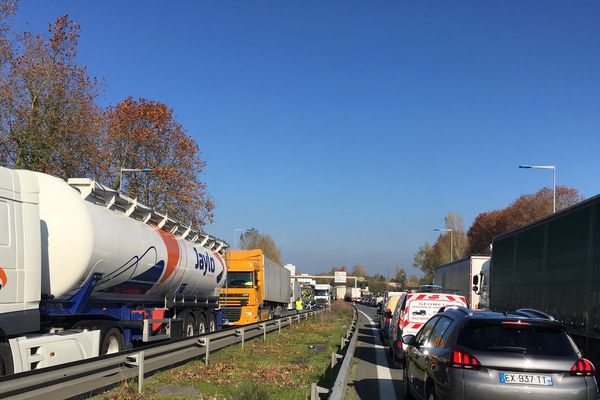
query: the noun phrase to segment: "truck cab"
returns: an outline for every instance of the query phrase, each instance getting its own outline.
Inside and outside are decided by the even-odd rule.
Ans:
[[[313,297],[318,307],[319,306],[326,306],[326,307],[330,305],[331,293],[331,284],[316,284],[314,289],[314,293]]]

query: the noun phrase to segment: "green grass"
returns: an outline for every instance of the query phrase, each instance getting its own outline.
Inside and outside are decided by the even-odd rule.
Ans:
[[[303,400],[309,398],[311,382],[318,382],[320,386],[330,387],[333,383],[331,372],[329,368],[331,353],[339,350],[340,339],[346,332],[352,318],[352,308],[341,303],[332,305],[332,311],[323,313],[283,329],[281,335],[276,332],[267,335],[266,342],[260,337],[246,343],[243,350],[238,344],[210,354],[210,366],[205,366],[203,361],[195,361],[178,368],[158,373],[145,381],[143,396],[137,395],[135,384],[125,384],[99,397],[103,399],[122,400],[145,399],[188,399],[192,398],[206,400]],[[160,393],[167,384],[176,390],[186,390],[185,393]]]

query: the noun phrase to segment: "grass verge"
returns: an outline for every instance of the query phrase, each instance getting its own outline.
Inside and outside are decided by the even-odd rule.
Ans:
[[[195,361],[178,368],[158,373],[145,381],[144,395],[138,395],[135,384],[125,384],[98,397],[100,399],[123,400],[152,399],[249,400],[303,400],[309,398],[311,382],[317,382],[320,386],[331,387],[333,383],[333,374],[329,367],[331,352],[339,350],[340,339],[345,333],[352,320],[352,308],[340,302],[332,304],[332,310],[283,329],[281,335],[276,332],[267,335],[266,342],[260,337],[246,343],[243,349],[237,344],[210,354],[210,366],[205,366],[203,361]]]

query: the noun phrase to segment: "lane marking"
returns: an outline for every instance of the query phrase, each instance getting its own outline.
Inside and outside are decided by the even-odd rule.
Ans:
[[[385,352],[385,347],[381,344],[377,328],[372,327],[376,323],[363,311],[356,309],[365,316],[371,325],[371,331],[372,329],[375,344],[374,346],[376,354],[376,364],[377,362],[376,370],[378,382],[379,396],[380,400],[396,398],[396,394],[390,370]]]

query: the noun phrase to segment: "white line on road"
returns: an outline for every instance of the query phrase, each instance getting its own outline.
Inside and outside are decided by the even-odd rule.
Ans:
[[[393,399],[396,395],[390,370],[388,364],[384,346],[381,344],[377,328],[372,327],[369,329],[373,330],[374,344],[376,355],[376,362],[377,364],[376,369],[378,381],[379,399]],[[360,310],[357,310],[367,318],[371,326],[375,325],[374,321],[367,314]]]

